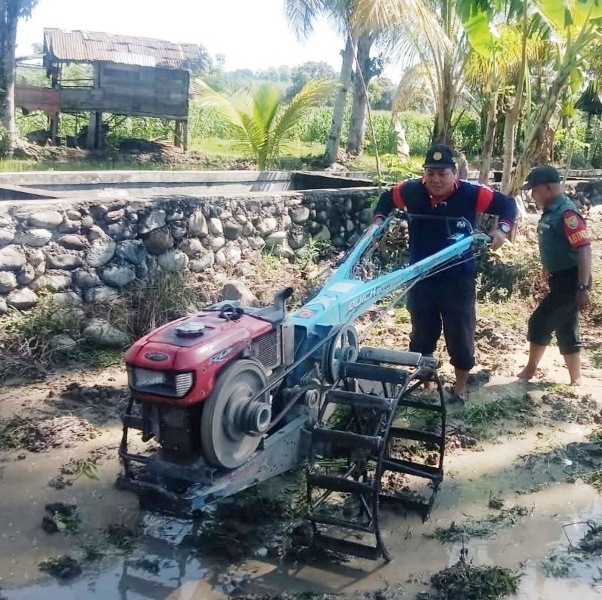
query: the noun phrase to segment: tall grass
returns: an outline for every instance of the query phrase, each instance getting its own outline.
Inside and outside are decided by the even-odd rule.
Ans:
[[[180,273],[169,273],[162,271],[157,271],[144,280],[138,280],[122,292],[120,296],[110,304],[108,316],[111,324],[129,335],[131,339],[137,339],[164,324],[186,315],[192,311],[197,300],[197,294],[188,277]]]
[[[26,311],[11,309],[0,321],[0,380],[16,376],[28,376],[40,374],[63,360],[74,349],[53,346],[52,341],[57,334],[66,334],[76,341],[79,337],[82,325],[81,316],[74,308],[57,306],[50,296],[44,296],[33,309]]]

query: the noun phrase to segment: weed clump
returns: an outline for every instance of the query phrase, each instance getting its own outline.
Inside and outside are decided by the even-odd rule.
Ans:
[[[135,533],[129,528],[122,524],[110,524],[104,531],[108,543],[122,552],[126,553],[133,550],[135,541]]]
[[[584,552],[598,555],[602,554],[602,525],[593,525],[589,524],[589,529],[583,538],[579,541],[579,548]]]
[[[496,566],[474,566],[463,557],[458,563],[432,576],[431,582],[436,591],[433,600],[497,600],[516,593],[518,588],[521,575],[515,573],[509,569]]]
[[[81,575],[82,569],[78,561],[67,555],[62,555],[58,557],[48,559],[39,563],[39,569],[44,572],[46,572],[60,579],[66,580]]]
[[[279,546],[282,542],[283,532],[296,514],[294,493],[286,492],[274,497],[263,494],[252,488],[236,495],[233,502],[219,503],[214,511],[202,516],[203,520],[202,529],[196,537],[194,545],[200,553],[235,561],[239,561],[250,555],[260,546],[271,548],[274,554],[280,554]]]
[[[82,522],[76,506],[58,502],[47,504],[45,508],[49,515],[44,516],[42,522],[42,529],[47,533],[52,534],[58,532],[64,533],[66,535],[75,535],[79,532]]]
[[[531,515],[531,508],[516,506],[509,509],[502,509],[499,514],[491,515],[481,520],[468,521],[459,525],[452,521],[450,526],[446,528],[437,527],[432,534],[424,534],[428,537],[434,538],[443,543],[450,542],[457,542],[472,537],[481,538],[488,537],[494,534],[497,529],[510,526],[516,524],[519,518],[525,517]]]
[[[8,419],[0,419],[0,450],[9,450],[26,449],[32,452],[42,452],[52,448],[69,447],[78,442],[94,439],[99,433],[98,429],[85,420],[72,416],[58,416],[48,419],[28,419],[17,415]]]
[[[491,429],[497,425],[502,421],[508,419],[515,419],[527,423],[531,421],[532,410],[532,406],[529,400],[523,397],[508,396],[510,397],[500,398],[488,403],[469,404],[465,409],[462,417],[472,434],[478,439],[482,439],[488,437],[491,433]]]

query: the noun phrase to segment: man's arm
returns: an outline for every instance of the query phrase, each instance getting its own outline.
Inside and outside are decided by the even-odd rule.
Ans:
[[[498,216],[498,228],[490,234],[492,238],[491,247],[494,251],[502,246],[507,236],[514,224],[517,210],[514,198],[492,190],[485,186],[479,186],[476,208],[477,212],[483,212]]]
[[[578,264],[578,281],[579,285],[577,295],[577,302],[579,310],[583,311],[591,306],[591,297],[589,287],[591,279],[591,245],[590,244],[579,247],[577,256]]]
[[[382,193],[378,201],[374,210],[373,217],[374,223],[381,224],[386,218],[389,214],[393,208],[393,197],[392,190],[390,189]]]
[[[565,210],[562,216],[563,220],[563,232],[572,249],[577,251],[578,275],[578,282],[577,301],[579,310],[582,311],[588,308],[591,304],[591,299],[589,287],[591,280],[591,241],[588,234],[585,222],[580,214],[573,210]]]

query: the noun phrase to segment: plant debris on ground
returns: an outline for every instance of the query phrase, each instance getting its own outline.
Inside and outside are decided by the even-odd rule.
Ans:
[[[297,502],[298,489],[286,490],[276,496],[270,495],[259,489],[251,489],[242,492],[217,505],[213,511],[201,514],[202,528],[193,544],[201,554],[220,557],[228,560],[239,561],[257,552],[263,555],[277,558],[283,555],[287,537],[287,530],[298,517],[294,507]]]
[[[525,425],[532,424],[533,410],[532,403],[526,398],[522,396],[508,396],[503,398],[499,398],[487,403],[473,403],[466,406],[461,418],[471,434],[478,439],[484,439],[491,436],[493,429],[505,420],[510,419],[518,421]]]
[[[442,542],[456,542],[472,537],[482,538],[491,536],[500,528],[511,526],[516,524],[520,518],[527,517],[532,513],[532,509],[520,506],[516,506],[509,509],[502,508],[498,514],[492,514],[481,520],[470,520],[459,524],[452,522],[450,526],[445,528],[438,527],[431,533],[425,534],[426,537],[434,538]]]
[[[475,566],[463,556],[456,564],[435,574],[431,578],[431,582],[436,591],[434,595],[428,592],[419,596],[419,598],[437,600],[497,600],[517,593],[521,575],[508,569],[497,566]]]
[[[584,552],[598,555],[602,554],[602,525],[588,524],[589,528],[584,537],[579,541],[579,548]]]
[[[41,562],[39,565],[40,570],[48,573],[60,579],[70,579],[77,576],[82,573],[82,568],[78,561],[67,555],[62,555],[55,558],[51,558]]]
[[[45,509],[49,514],[44,516],[42,522],[42,528],[46,533],[51,534],[59,532],[69,535],[78,534],[81,524],[81,518],[78,512],[76,505],[67,504],[60,502],[46,504]]]
[[[26,418],[17,415],[11,418],[0,420],[0,450],[10,450],[25,449],[35,453],[49,450],[53,448],[70,448],[79,443],[96,438],[100,433],[98,429],[88,422],[77,417],[68,415],[51,417],[46,419],[34,418]]]

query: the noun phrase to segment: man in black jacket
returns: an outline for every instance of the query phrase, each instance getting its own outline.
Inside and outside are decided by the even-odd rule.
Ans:
[[[486,187],[458,179],[453,153],[449,147],[440,144],[431,147],[427,152],[423,177],[403,181],[381,195],[374,212],[374,222],[381,223],[393,208],[405,209],[409,216],[409,237],[410,263],[418,262],[449,245],[449,236],[462,218],[475,225],[477,213],[484,212],[498,216],[498,227],[492,234],[491,248],[495,250],[503,244],[513,225],[516,215],[516,205],[514,199]],[[410,350],[430,356],[434,351],[442,329],[455,374],[454,398],[461,401],[466,401],[468,374],[474,363],[474,336],[476,324],[475,261],[472,257],[467,261],[431,276],[415,285],[408,294],[408,307],[412,323]],[[431,217],[445,217],[436,220]]]

